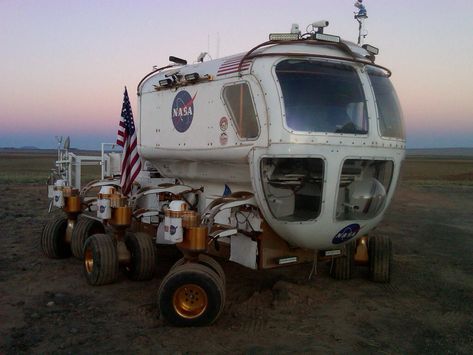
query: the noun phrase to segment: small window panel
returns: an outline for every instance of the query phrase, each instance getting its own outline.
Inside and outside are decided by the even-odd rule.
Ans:
[[[248,83],[240,83],[238,84],[224,87],[223,92],[223,97],[226,105],[227,105],[230,115],[239,137],[243,139],[256,139],[259,135],[259,126],[255,108]]]
[[[321,213],[324,177],[324,161],[319,158],[264,158],[261,162],[261,173],[265,197],[272,215],[279,220],[291,222],[297,222],[313,220],[317,218]]]

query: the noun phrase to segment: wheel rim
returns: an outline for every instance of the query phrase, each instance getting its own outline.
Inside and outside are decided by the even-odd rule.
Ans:
[[[199,286],[195,284],[187,284],[180,287],[174,292],[173,299],[173,305],[175,310],[178,314],[184,318],[188,319],[192,319],[198,317],[204,313],[207,308],[208,304],[208,298],[206,292]]]
[[[85,251],[84,256],[84,262],[87,273],[92,273],[94,264],[93,253],[91,248],[87,248]]]

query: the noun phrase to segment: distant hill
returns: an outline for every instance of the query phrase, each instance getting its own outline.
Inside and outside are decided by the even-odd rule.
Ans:
[[[32,146],[27,146],[18,148],[14,147],[0,147],[0,152],[7,153],[32,154],[57,154],[57,149],[51,148],[45,149]],[[99,155],[102,153],[97,150],[87,150],[75,148],[70,148],[68,151],[77,155]]]
[[[412,157],[419,156],[450,157],[454,157],[473,158],[473,148],[424,148],[420,149],[407,149],[407,155]]]

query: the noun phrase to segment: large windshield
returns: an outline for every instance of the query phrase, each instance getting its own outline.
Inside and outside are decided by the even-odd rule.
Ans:
[[[381,137],[391,137],[404,139],[405,137],[402,121],[402,115],[398,99],[394,88],[385,72],[376,68],[368,68],[368,74],[371,81],[376,99],[376,103],[378,114]]]
[[[285,118],[288,128],[295,131],[355,134],[366,134],[368,130],[368,121],[364,94],[359,77],[354,67],[348,65],[306,60],[285,60],[276,65],[276,72],[282,92],[285,110]]]

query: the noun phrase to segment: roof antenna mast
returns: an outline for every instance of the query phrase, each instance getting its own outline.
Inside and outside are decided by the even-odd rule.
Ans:
[[[366,19],[368,18],[367,13],[366,7],[363,4],[363,0],[357,0],[354,5],[358,10],[358,12],[355,12],[354,18],[358,21],[359,25],[358,45],[361,46],[364,44],[364,40],[368,34],[366,29],[365,26]]]

